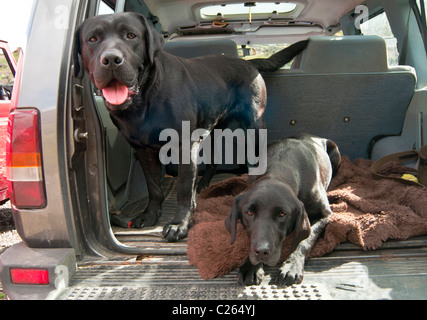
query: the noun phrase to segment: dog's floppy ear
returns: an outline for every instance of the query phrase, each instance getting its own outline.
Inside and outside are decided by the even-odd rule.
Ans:
[[[311,233],[310,222],[304,205],[300,200],[300,208],[298,208],[299,212],[297,218],[295,222],[295,226],[293,232],[293,236],[292,247],[291,252],[292,252],[296,249],[300,242],[307,238],[310,234]]]
[[[81,50],[81,39],[80,35],[82,27],[80,26],[75,32],[74,36],[73,53],[74,76],[76,79],[79,75],[81,70],[80,60]]]
[[[145,28],[145,32],[146,42],[147,52],[149,59],[150,63],[152,64],[154,63],[154,59],[156,55],[163,47],[163,39],[159,33],[153,28],[147,20],[142,14],[138,14],[139,17],[142,23]]]
[[[230,213],[226,218],[225,221],[225,225],[226,229],[230,232],[231,236],[231,245],[235,242],[237,230],[237,223],[241,216],[240,208],[239,203],[241,196],[242,195],[240,195],[235,198],[233,207]]]

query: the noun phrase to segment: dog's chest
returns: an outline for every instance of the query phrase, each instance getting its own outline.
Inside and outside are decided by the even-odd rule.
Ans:
[[[145,147],[150,146],[154,146],[159,144],[159,138],[160,132],[165,129],[149,121],[146,121],[142,119],[133,119],[121,119],[117,122],[117,126],[121,133],[131,145],[135,148]]]
[[[167,130],[173,130],[180,134],[180,128],[181,124],[178,125],[173,119],[170,114],[166,114],[160,115],[154,112],[145,115],[141,114],[129,113],[118,115],[110,115],[114,123],[124,137],[134,148],[153,147],[162,147],[167,141],[160,141],[159,137],[160,137],[162,131]]]

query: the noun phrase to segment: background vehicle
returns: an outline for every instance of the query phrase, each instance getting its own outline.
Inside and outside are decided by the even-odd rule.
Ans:
[[[174,204],[174,168],[165,168],[164,187],[170,195],[163,207],[163,215],[157,227],[138,230],[125,228],[134,212],[145,207],[147,192],[142,171],[132,150],[111,122],[102,101],[86,76],[73,77],[72,49],[74,32],[83,20],[94,15],[112,12],[133,11],[144,14],[165,37],[165,48],[172,53],[188,57],[208,53],[237,54],[237,45],[245,52],[253,52],[252,47],[288,43],[316,36],[312,60],[299,61],[307,67],[299,68],[296,60],[292,69],[264,75],[269,93],[266,117],[269,139],[283,138],[303,130],[336,140],[344,156],[376,159],[391,153],[420,148],[426,142],[427,74],[425,2],[412,0],[296,1],[281,11],[250,12],[247,6],[240,4],[239,9],[246,11],[216,14],[235,1],[125,0],[86,1],[44,0],[36,2],[32,17],[32,27],[26,52],[17,108],[11,112],[11,132],[17,136],[24,133],[32,138],[10,146],[10,154],[30,154],[20,166],[10,163],[12,192],[11,201],[17,229],[24,243],[13,246],[0,256],[0,277],[5,293],[12,299],[81,298],[154,299],[253,298],[265,296],[274,299],[276,289],[268,284],[263,288],[239,288],[235,273],[210,281],[202,280],[194,267],[188,265],[185,240],[174,244],[163,242],[161,228],[172,216]],[[349,244],[344,244],[327,257],[309,260],[303,285],[314,285],[320,297],[348,299],[426,298],[427,237],[420,237],[407,242],[390,242],[383,251],[365,252]],[[386,41],[389,53],[375,51],[381,41]],[[349,290],[338,288],[340,283],[354,279]],[[385,40],[366,35],[379,29]],[[315,106],[322,102],[331,107],[317,112]],[[379,76],[386,79],[386,85],[374,86]],[[205,11],[213,3],[228,5]],[[234,167],[226,167],[222,170],[233,174]],[[236,45],[230,51],[230,41]]]
[[[15,75],[17,71],[17,62],[6,41],[0,40],[0,139],[0,204],[8,200],[8,192],[6,172],[6,145],[7,125],[9,112],[14,101],[16,93],[13,92],[13,86]]]

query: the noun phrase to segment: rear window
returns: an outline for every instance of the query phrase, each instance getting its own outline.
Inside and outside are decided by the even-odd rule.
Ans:
[[[245,3],[237,3],[214,5],[207,6],[200,9],[200,17],[207,20],[212,20],[220,16],[227,19],[234,18],[245,18],[249,15],[253,15],[256,18],[267,18],[273,15],[280,17],[287,17],[287,15],[295,11],[298,5],[295,3],[288,3],[272,2],[266,3],[247,2]]]

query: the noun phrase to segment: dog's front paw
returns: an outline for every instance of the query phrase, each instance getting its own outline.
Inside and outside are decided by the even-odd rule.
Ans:
[[[277,281],[279,286],[289,286],[293,284],[300,284],[303,279],[303,274],[304,270],[305,258],[303,255],[294,253],[283,263],[279,270]]]
[[[157,222],[161,214],[161,209],[156,209],[158,210],[147,210],[142,213],[132,221],[131,227],[134,228],[150,227],[155,225]]]
[[[188,233],[188,228],[189,230],[188,224],[175,224],[171,223],[171,224],[166,225],[163,230],[163,237],[169,242],[175,242],[186,237]]]
[[[249,261],[249,263],[246,263],[239,268],[238,279],[238,283],[243,286],[248,285],[259,285],[263,280],[265,275],[262,263],[256,265],[252,265]]]

